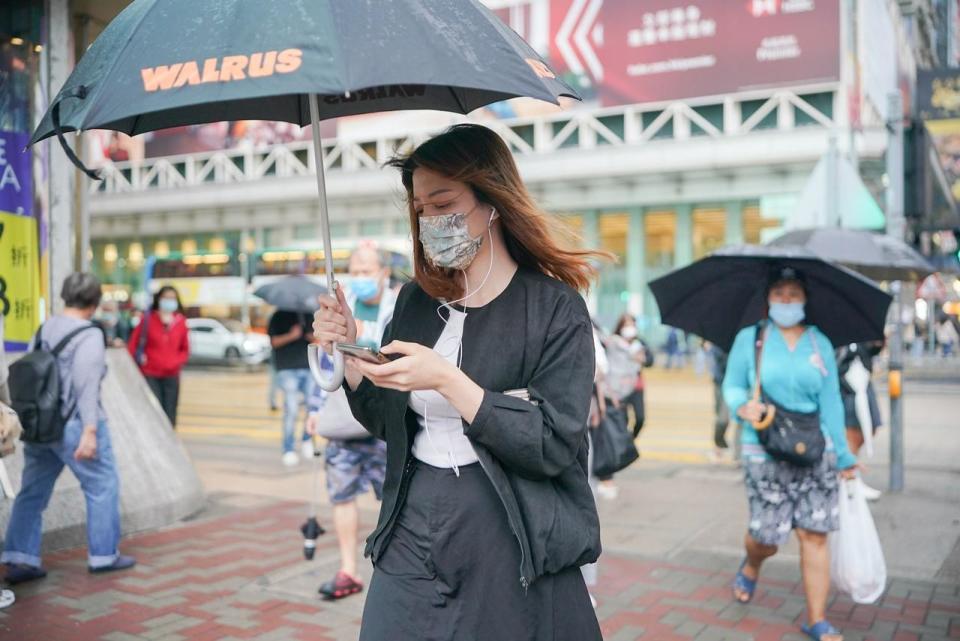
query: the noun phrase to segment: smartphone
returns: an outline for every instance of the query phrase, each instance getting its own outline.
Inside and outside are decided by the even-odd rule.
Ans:
[[[387,355],[372,347],[352,344],[339,343],[335,346],[341,353],[352,356],[371,363],[378,364],[384,364],[390,362],[401,355]]]

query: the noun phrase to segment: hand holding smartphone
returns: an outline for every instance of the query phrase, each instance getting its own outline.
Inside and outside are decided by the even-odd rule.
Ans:
[[[383,354],[377,349],[371,347],[345,343],[336,343],[337,350],[346,355],[352,356],[374,364],[383,364],[388,363],[401,356],[401,354],[391,355]]]

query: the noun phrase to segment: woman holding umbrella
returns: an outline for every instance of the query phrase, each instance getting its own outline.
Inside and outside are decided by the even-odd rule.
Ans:
[[[379,523],[365,547],[374,564],[360,637],[364,641],[436,638],[587,641],[602,638],[579,567],[598,558],[600,525],[587,479],[587,423],[595,362],[590,317],[578,291],[589,286],[592,253],[565,249],[555,243],[548,217],[532,202],[506,145],[494,132],[476,125],[460,125],[421,145],[408,157],[396,161],[406,189],[414,244],[415,280],[402,288],[380,352],[393,360],[381,365],[350,359],[345,376],[353,414],[372,433],[388,443],[387,471]],[[314,332],[324,348],[356,340],[356,324],[339,288],[337,298],[323,297]]]
[[[745,540],[746,556],[732,586],[736,600],[746,603],[752,599],[763,561],[774,555],[795,530],[801,545],[801,567],[808,608],[808,621],[802,631],[816,641],[841,641],[841,633],[824,618],[830,583],[827,533],[838,528],[838,471],[845,478],[854,478],[858,465],[847,444],[837,370],[832,344],[816,326],[804,324],[807,295],[804,274],[791,267],[773,268],[767,289],[768,320],[739,331],[731,350],[723,386],[724,397],[732,413],[743,423],[742,446],[750,520]],[[800,413],[818,418],[824,453],[811,461],[772,459],[771,436],[761,439],[759,429],[775,429],[764,424],[764,419],[776,412]]]

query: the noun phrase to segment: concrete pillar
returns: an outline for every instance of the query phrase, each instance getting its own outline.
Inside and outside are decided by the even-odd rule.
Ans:
[[[583,243],[586,248],[595,249],[600,247],[598,212],[594,210],[586,211],[581,214],[582,224],[581,232],[583,239]],[[589,312],[594,315],[597,311],[598,289],[600,285],[599,281],[591,287],[586,300]]]
[[[196,513],[204,506],[203,488],[186,452],[158,402],[126,350],[121,348],[107,350],[107,374],[101,388],[120,484],[120,507],[123,534],[164,527]],[[48,507],[44,513],[44,550],[86,545],[85,525],[86,521],[85,502],[78,481],[66,470],[59,479]],[[15,491],[20,490],[23,464],[23,448],[19,445],[14,455],[3,460]],[[0,499],[0,533],[6,531],[13,502]]]
[[[725,204],[725,243],[728,245],[742,244],[744,240],[743,213],[743,203],[740,201],[730,201]]]
[[[74,201],[75,169],[54,139],[49,143],[49,227],[50,279],[49,286],[50,304],[54,313],[62,311],[63,305],[59,295],[63,281],[75,269],[74,226],[73,206]],[[47,0],[47,14],[49,23],[47,95],[54,96],[65,83],[71,70],[70,33],[70,16],[68,0]],[[75,137],[68,134],[68,141]]]
[[[629,220],[627,238],[626,277],[627,289],[629,293],[628,312],[636,316],[644,315],[644,295],[646,288],[645,259],[644,208],[638,207],[629,211]]]
[[[680,204],[675,208],[676,216],[675,251],[674,252],[674,265],[678,267],[684,266],[692,262],[693,256],[693,243],[692,206],[689,204]]]

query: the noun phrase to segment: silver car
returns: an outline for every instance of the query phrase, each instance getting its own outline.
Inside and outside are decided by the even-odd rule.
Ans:
[[[270,357],[271,349],[269,336],[244,331],[243,325],[237,321],[206,318],[192,318],[187,320],[188,334],[190,346],[190,361],[194,363],[216,363],[256,365],[264,362]]]

